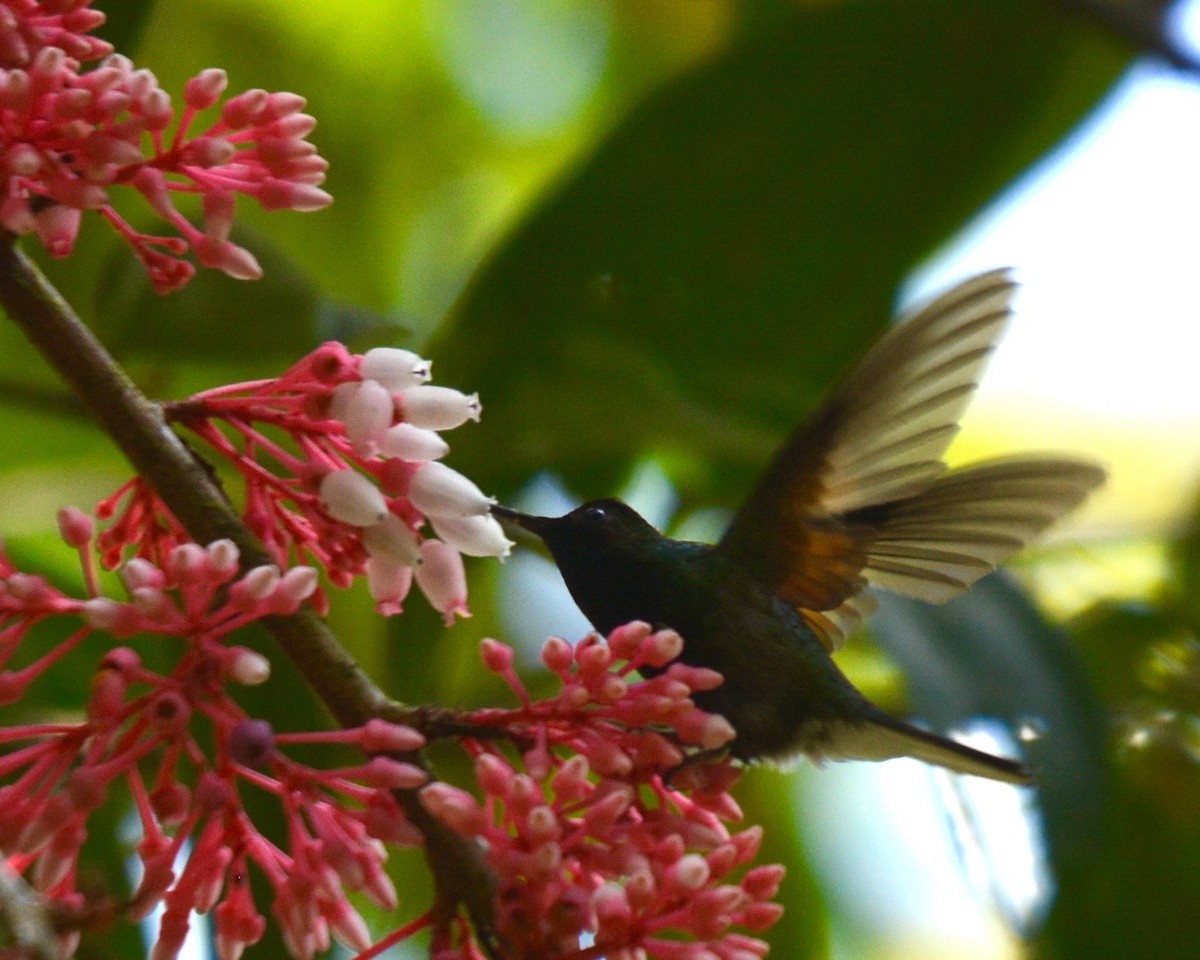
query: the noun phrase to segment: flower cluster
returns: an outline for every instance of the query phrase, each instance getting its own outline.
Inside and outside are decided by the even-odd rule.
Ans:
[[[506,678],[525,704],[520,709],[479,711],[470,720],[503,733],[528,747],[515,763],[490,739],[470,742],[482,803],[471,793],[443,783],[429,784],[420,794],[429,809],[455,829],[483,841],[487,860],[500,878],[498,933],[517,955],[530,959],[652,956],[661,960],[754,960],[767,953],[766,943],[734,927],[761,932],[776,922],[783,909],[773,901],[784,872],[777,864],[745,869],[759,849],[761,829],[731,833],[726,824],[741,818],[740,810],[728,791],[739,775],[730,761],[686,764],[685,748],[717,749],[735,735],[726,720],[696,709],[690,695],[721,683],[718,673],[672,662],[682,648],[679,635],[636,623],[614,630],[606,644],[595,634],[574,648],[556,638],[544,645],[543,660],[563,684],[557,695],[534,703],[513,673],[510,649],[486,640],[485,663]],[[628,675],[641,666],[664,671],[651,679],[632,682]]]
[[[18,572],[0,557],[0,668],[6,666],[34,626],[56,615],[78,618],[84,624],[54,650],[20,670],[0,669],[4,702],[11,702],[94,630],[125,638],[144,632],[179,638],[182,650],[170,672],[156,672],[130,647],[114,647],[101,659],[82,720],[1,727],[0,846],[10,868],[29,877],[34,889],[64,910],[83,906],[75,881],[89,818],[121,786],[130,793],[140,824],[142,877],[127,909],[137,919],[161,903],[165,909],[153,958],[168,960],[176,955],[187,932],[190,914],[214,911],[220,957],[233,960],[262,935],[266,922],[255,906],[248,883],[247,867],[253,863],[274,890],[273,911],[293,956],[307,959],[328,948],[331,934],[359,951],[371,945],[364,922],[346,900],[346,889],[360,890],[386,909],[396,908],[398,896],[386,874],[384,844],[417,845],[422,837],[405,819],[392,791],[414,789],[427,781],[423,769],[389,756],[417,751],[425,739],[410,727],[375,720],[355,729],[326,733],[275,734],[266,722],[250,718],[227,693],[228,684],[257,685],[269,677],[269,664],[259,653],[226,643],[230,632],[255,619],[294,612],[315,589],[315,570],[297,567],[282,575],[272,566],[238,573],[238,551],[224,540],[203,548],[187,543],[176,548],[162,568],[137,558],[121,570],[128,601],[98,596],[94,570],[84,569],[93,596],[73,599],[40,578]],[[367,762],[341,769],[318,770],[286,757],[281,746],[314,741],[352,743],[373,756]],[[276,796],[287,824],[285,850],[260,833],[243,808],[240,792],[248,788]],[[87,547],[87,518],[69,511],[61,524],[76,547]]]
[[[133,248],[160,294],[175,290],[190,281],[195,269],[183,256],[190,249],[199,263],[242,279],[257,279],[262,272],[252,253],[230,242],[237,193],[253,197],[266,209],[319,210],[332,199],[321,187],[327,165],[307,138],[316,121],[302,112],[306,101],[295,94],[252,89],[226,100],[216,120],[200,131],[192,129],[200,114],[217,105],[228,83],[224,70],[204,70],[186,84],[180,115],[150,70],[137,68],[103,41],[88,35],[106,19],[85,0],[3,0],[0,4],[0,166],[0,227],[17,234],[35,233],[53,256],[67,256],[73,248],[84,210],[97,210]],[[112,207],[111,190],[123,186],[137,191],[177,235],[155,236],[138,231]],[[171,197],[175,192],[200,196],[204,229],[196,228],[176,207]],[[104,58],[94,69],[83,71],[83,64]]]
[[[488,512],[492,501],[465,477],[438,461],[450,449],[438,432],[480,417],[478,397],[428,383],[431,364],[408,351],[381,347],[356,356],[332,341],[322,346],[278,378],[214,389],[168,407],[168,418],[187,427],[236,470],[245,488],[244,520],[282,568],[294,562],[323,565],[334,585],[347,586],[355,576],[365,575],[382,614],[397,614],[414,581],[447,620],[468,613],[462,555],[506,556],[512,544]],[[116,517],[101,538],[106,566],[117,566],[128,548],[154,560],[189,538],[147,485],[135,479],[99,506],[101,517]],[[281,432],[292,440],[290,448],[279,441]]]

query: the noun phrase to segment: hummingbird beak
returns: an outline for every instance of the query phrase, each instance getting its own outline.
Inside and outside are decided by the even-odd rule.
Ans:
[[[491,514],[500,520],[528,531],[541,538],[544,531],[553,518],[541,517],[522,513],[493,503],[490,509]]]

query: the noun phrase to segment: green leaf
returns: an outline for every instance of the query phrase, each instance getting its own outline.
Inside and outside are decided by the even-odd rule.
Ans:
[[[127,247],[115,246],[99,278],[95,296],[96,331],[115,356],[166,359],[178,362],[267,360],[292,361],[317,343],[319,296],[309,281],[287,257],[265,239],[235,230],[234,242],[251,250],[264,270],[262,280],[241,282],[213,269],[200,268],[185,288],[165,296],[155,293],[144,266]]]
[[[96,35],[112,43],[115,50],[128,56],[134,53],[147,27],[156,4],[156,0],[122,0],[118,3],[95,4],[96,9],[102,7],[107,20],[98,30],[94,31]]]
[[[879,0],[869,3],[810,5],[777,19],[641,105],[527,220],[479,273],[451,320],[426,350],[438,363],[439,380],[482,392],[490,434],[506,437],[505,457],[468,433],[456,439],[456,465],[503,492],[541,468],[560,472],[583,494],[606,493],[633,458],[649,449],[697,454],[743,481],[886,319],[898,280],[963,221],[1062,138],[1108,88],[1125,58],[1048,4],[951,0]]]

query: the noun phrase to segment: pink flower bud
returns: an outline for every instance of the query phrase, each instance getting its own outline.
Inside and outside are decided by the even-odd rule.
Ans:
[[[424,385],[402,390],[397,396],[403,419],[416,426],[437,430],[451,429],[471,420],[479,421],[481,406],[477,394],[467,395],[452,388]]]
[[[175,604],[171,595],[163,590],[147,587],[141,587],[131,592],[131,603],[146,618],[161,622],[169,621],[176,610]]]
[[[325,907],[328,921],[334,934],[339,941],[356,953],[365,952],[372,944],[372,939],[366,923],[360,914],[345,900],[328,900]]]
[[[562,831],[556,816],[550,807],[543,804],[534,807],[526,816],[526,825],[525,833],[531,840],[536,841],[557,840],[561,835]]]
[[[71,252],[81,224],[82,217],[80,208],[75,205],[54,204],[34,214],[35,231],[43,244],[52,256],[59,258],[68,256]],[[93,206],[103,206],[108,199],[103,190],[97,187],[98,195],[102,197],[101,202]],[[91,207],[93,203],[81,197],[81,206],[85,205]]]
[[[184,97],[188,106],[195,110],[204,110],[214,105],[226,89],[228,82],[227,74],[224,70],[217,68],[209,68],[202,71],[196,76],[188,80],[185,86]]]
[[[227,652],[225,667],[226,674],[230,680],[244,686],[256,686],[262,684],[269,678],[271,670],[270,661],[264,656],[246,647],[231,647]]]
[[[220,270],[234,279],[245,280],[256,280],[262,277],[263,271],[256,258],[246,249],[228,241],[219,241],[206,237],[194,245],[197,258],[204,266]]]
[[[318,491],[323,509],[333,518],[351,526],[366,527],[381,523],[389,514],[386,502],[381,492],[368,478],[352,469],[332,471],[324,476],[319,483]]]
[[[413,569],[410,565],[396,563],[383,557],[368,557],[366,568],[368,587],[371,596],[375,601],[384,615],[391,615],[401,612],[401,605],[410,590],[413,579]]]
[[[298,212],[312,212],[325,208],[333,202],[333,196],[313,185],[278,179],[272,179],[262,186],[257,193],[257,199],[264,210],[279,210],[286,209]]]
[[[256,121],[258,113],[267,105],[268,92],[258,87],[244,92],[227,100],[221,111],[222,118],[229,127],[236,130],[249,126]]]
[[[406,753],[420,748],[425,745],[425,738],[416,730],[409,726],[391,723],[380,719],[371,719],[361,729],[360,744],[363,750],[369,753],[385,752]]]
[[[686,891],[697,891],[708,883],[710,876],[709,866],[705,858],[697,854],[687,854],[674,864],[670,872],[672,878],[677,886]]]
[[[597,916],[597,920],[607,934],[609,925],[626,923],[631,919],[632,914],[626,893],[622,886],[616,883],[609,882],[600,887],[592,896],[592,904]]]
[[[649,666],[661,668],[677,658],[682,652],[685,643],[678,633],[668,628],[657,632],[648,638],[642,653],[643,661]]]
[[[416,570],[415,577],[418,585],[433,607],[441,612],[447,625],[452,625],[455,616],[470,616],[466,605],[467,585],[461,555],[446,544],[437,540],[425,540],[421,546],[422,563]]]
[[[412,476],[407,496],[417,509],[428,516],[459,518],[486,514],[495,500],[486,496],[475,484],[463,475],[439,462],[431,461],[420,466]]]
[[[514,658],[514,652],[512,648],[500,642],[490,638],[485,638],[481,644],[482,659],[487,669],[496,673],[505,673],[512,669]]]
[[[278,568],[270,563],[251,569],[231,588],[230,601],[243,610],[251,611],[259,604],[271,597],[280,581],[280,573]]]
[[[542,662],[551,672],[562,673],[568,670],[574,662],[574,653],[572,647],[565,639],[558,637],[549,637],[543,646],[541,653]]]
[[[175,584],[185,584],[202,582],[208,571],[209,557],[205,550],[197,544],[189,542],[177,546],[172,549],[167,562],[168,581]]]
[[[156,89],[149,92],[142,101],[140,105],[140,113],[150,131],[159,131],[165,128],[172,120],[174,113],[169,95],[163,89]]]
[[[515,542],[508,540],[499,522],[489,514],[485,514],[459,518],[431,516],[429,521],[440,538],[465,555],[479,557],[493,556],[503,558],[508,557]]]
[[[190,141],[182,151],[181,163],[206,169],[223,166],[231,162],[237,155],[238,151],[235,145],[223,137],[215,136],[200,136]]]
[[[142,162],[144,158],[140,147],[136,144],[120,138],[103,134],[97,132],[88,137],[83,146],[83,153],[90,162],[98,164],[111,164],[117,167],[124,167]]]
[[[423,384],[431,378],[431,362],[410,351],[396,348],[379,347],[368,350],[362,357],[360,370],[363,377],[378,382],[390,391],[399,391]]]
[[[165,574],[157,567],[145,559],[134,557],[122,569],[120,575],[122,582],[131,593],[141,588],[162,589],[166,584]]]
[[[4,154],[3,162],[9,173],[19,177],[30,177],[34,175],[41,169],[42,161],[41,155],[35,147],[26,143],[19,143],[11,146]]]
[[[416,566],[422,562],[421,546],[416,534],[406,522],[396,515],[389,512],[380,522],[363,528],[362,539],[367,552],[373,557],[381,557],[394,563],[411,566]]]
[[[239,570],[240,554],[239,549],[231,540],[222,539],[210,543],[206,548],[209,558],[209,569],[217,582],[226,582]]]
[[[73,547],[80,548],[90,543],[94,533],[94,523],[91,517],[76,507],[69,506],[60,509],[57,516],[60,535],[67,544]]]
[[[428,774],[418,766],[383,756],[375,756],[365,766],[363,780],[370,785],[383,789],[413,789],[426,783],[429,778]]]
[[[476,800],[470,793],[443,782],[434,782],[421,789],[419,796],[426,809],[452,829],[467,836],[477,836],[483,833],[486,823],[484,812]]]
[[[557,802],[561,805],[569,805],[586,795],[590,788],[588,777],[589,769],[586,757],[576,753],[562,763],[552,780],[552,786]]]
[[[233,225],[236,211],[236,195],[230,191],[214,189],[206,192],[203,198],[204,224],[206,237],[219,243],[227,240]]]
[[[620,819],[628,809],[632,801],[632,790],[625,786],[613,790],[595,803],[588,807],[583,816],[590,832],[594,835],[602,833],[608,829]]]
[[[280,579],[274,591],[276,612],[286,614],[294,613],[306,599],[312,596],[319,586],[318,572],[315,568],[307,566],[299,566],[289,569]]]
[[[120,636],[126,636],[140,628],[140,618],[134,609],[129,605],[101,597],[85,601],[80,608],[84,620],[94,629],[108,631]]]
[[[681,738],[686,742],[698,744],[706,749],[715,749],[732,741],[736,735],[735,729],[723,716],[707,713],[697,708],[691,708],[675,716],[673,724]]]
[[[742,887],[751,896],[757,900],[770,900],[776,896],[786,871],[782,865],[774,864],[753,868],[746,873],[742,880]]]
[[[379,443],[379,452],[381,456],[396,457],[410,461],[421,461],[438,460],[450,451],[449,444],[434,431],[414,426],[410,423],[402,422],[392,426],[385,431]]]
[[[486,794],[496,797],[502,798],[506,796],[515,776],[513,769],[504,759],[496,755],[484,753],[477,758],[474,766],[475,778],[480,787]]]
[[[262,114],[258,119],[258,123],[269,123],[284,117],[298,113],[304,109],[307,103],[306,99],[301,95],[287,91],[279,91],[268,95],[262,110]]]

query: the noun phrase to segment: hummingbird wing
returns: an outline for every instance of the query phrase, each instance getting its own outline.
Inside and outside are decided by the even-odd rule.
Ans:
[[[799,609],[830,649],[838,645],[869,610],[872,598],[862,593],[868,583],[933,602],[944,602],[967,588],[1085,496],[1104,476],[1099,468],[1062,458],[1012,458],[949,471],[943,459],[990,355],[1009,318],[1015,285],[1009,270],[996,270],[967,279],[887,331],[842,379],[820,407],[783,445],[718,544],[718,549]]]

